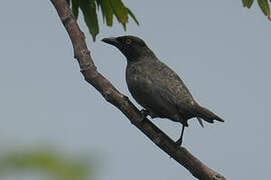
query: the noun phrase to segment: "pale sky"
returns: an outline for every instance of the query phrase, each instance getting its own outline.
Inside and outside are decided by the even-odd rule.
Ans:
[[[240,0],[219,1],[215,0],[205,1],[140,1],[124,0],[125,4],[134,12],[140,22],[138,27],[131,19],[126,32],[123,31],[122,26],[115,21],[113,29],[101,24],[101,32],[94,44],[80,16],[79,23],[87,38],[87,43],[98,69],[107,78],[123,93],[132,98],[128,91],[125,81],[125,71],[126,61],[123,55],[115,48],[100,41],[103,37],[132,34],[141,37],[160,59],[175,70],[184,81],[197,101],[212,110],[225,119],[225,123],[206,124],[202,129],[196,120],[190,120],[184,136],[184,146],[202,161],[228,179],[267,179],[270,175],[270,157],[271,145],[269,140],[271,123],[269,114],[271,96],[270,73],[270,32],[271,22],[264,17],[256,2],[250,10],[243,8]],[[121,112],[105,101],[97,91],[84,81],[76,61],[73,57],[73,49],[69,38],[50,1],[30,1],[2,1],[0,8],[1,25],[0,34],[0,124],[0,142],[1,150],[7,150],[15,144],[21,146],[33,146],[37,144],[50,144],[65,152],[94,155],[97,160],[97,180],[128,179],[132,180],[143,179],[194,179],[190,173],[157,147],[129,122]],[[165,119],[151,120],[175,140],[179,137],[180,125]],[[13,179],[11,176],[4,180]]]

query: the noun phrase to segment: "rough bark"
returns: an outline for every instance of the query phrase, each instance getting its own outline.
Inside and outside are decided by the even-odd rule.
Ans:
[[[66,1],[67,0],[51,0],[51,1],[56,9],[61,20],[71,39],[74,50],[74,56],[78,61],[81,71],[86,81],[96,88],[102,95],[105,99],[119,109],[130,121],[133,124],[161,149],[192,173],[193,176],[201,180],[226,180],[226,178],[221,175],[208,167],[195,157],[186,149],[183,147],[178,147],[175,142],[171,139],[163,132],[149,120],[146,118],[142,121],[142,116],[139,110],[135,106],[128,98],[128,97],[120,93],[103,75],[98,72],[93,60],[88,49],[85,41],[85,37],[83,33],[80,29]]]

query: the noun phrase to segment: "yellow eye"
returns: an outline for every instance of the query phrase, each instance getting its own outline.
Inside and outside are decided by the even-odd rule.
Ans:
[[[130,39],[126,39],[125,43],[128,45],[130,45],[132,42],[132,40]]]

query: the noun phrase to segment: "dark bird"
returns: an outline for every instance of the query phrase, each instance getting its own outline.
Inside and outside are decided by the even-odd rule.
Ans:
[[[181,146],[183,136],[184,128],[189,125],[187,124],[188,119],[196,117],[201,125],[203,127],[202,119],[210,123],[214,123],[214,120],[224,122],[224,120],[206,108],[199,105],[193,98],[188,89],[178,75],[169,67],[158,59],[152,51],[147,46],[143,40],[134,36],[122,36],[118,37],[103,38],[103,41],[116,47],[124,54],[127,59],[126,76],[126,80],[130,93],[137,102],[145,108],[145,109],[141,111],[145,116],[149,115],[153,118],[159,117],[162,118],[167,118],[175,122],[179,122],[183,125],[180,138],[179,138],[176,143]]]

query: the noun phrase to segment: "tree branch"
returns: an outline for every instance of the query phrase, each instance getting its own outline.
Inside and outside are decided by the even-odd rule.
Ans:
[[[135,106],[128,98],[128,97],[122,94],[101,74],[97,70],[86,44],[84,34],[80,29],[72,13],[66,0],[51,0],[57,11],[59,16],[69,35],[73,45],[75,58],[77,59],[82,73],[86,81],[96,88],[103,96],[105,99],[119,109],[131,122],[133,124],[161,149],[192,173],[193,176],[201,180],[227,180],[225,178],[213,170],[209,168],[185,149],[184,147],[178,147],[174,141],[172,140],[163,132],[149,120],[146,117],[142,122],[142,116],[139,110]]]

